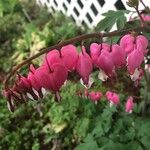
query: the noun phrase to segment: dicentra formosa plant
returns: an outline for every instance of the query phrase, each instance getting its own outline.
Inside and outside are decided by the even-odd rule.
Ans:
[[[76,72],[81,78],[81,83],[85,85],[88,89],[91,84],[91,78],[90,76],[94,68],[100,70],[99,77],[102,81],[104,81],[116,75],[116,70],[122,68],[122,67],[127,68],[127,71],[133,81],[138,84],[141,79],[144,75],[144,73],[146,77],[146,70],[144,70],[143,65],[147,65],[145,60],[149,54],[148,49],[149,40],[143,35],[143,31],[150,32],[150,28],[148,20],[150,17],[148,15],[144,15],[139,12],[138,7],[139,2],[133,0],[129,0],[128,5],[135,8],[140,19],[142,23],[139,27],[129,29],[125,30],[115,31],[107,33],[94,33],[82,35],[61,42],[53,46],[43,49],[38,53],[30,58],[29,58],[13,68],[6,78],[4,82],[4,89],[3,93],[7,100],[9,110],[13,112],[20,103],[26,103],[28,99],[32,99],[38,101],[44,97],[45,91],[51,91],[55,96],[55,100],[59,102],[61,100],[60,91],[61,88],[67,80],[71,72]],[[30,66],[28,75],[25,77],[19,74],[17,72],[22,66],[27,64],[44,53],[45,55],[42,65],[37,68],[36,69],[32,63]],[[90,46],[90,55],[82,44],[80,53],[78,53],[76,46],[72,44],[78,42],[84,42],[82,41],[91,38],[96,38],[100,39],[101,43],[92,43]],[[105,96],[111,104],[118,105],[119,101],[118,94],[110,91],[108,91]],[[111,45],[102,41],[103,37],[109,37],[118,36],[118,35],[122,36],[119,43]],[[93,102],[97,103],[103,95],[101,92],[93,92],[87,93],[86,91],[86,96],[88,96]],[[130,96],[125,106],[125,111],[131,113],[134,105],[132,96],[131,98]],[[9,79],[17,73],[15,82],[10,88],[8,85]],[[148,83],[148,78],[146,78]]]

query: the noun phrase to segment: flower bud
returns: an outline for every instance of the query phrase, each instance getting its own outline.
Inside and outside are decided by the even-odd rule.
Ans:
[[[128,2],[126,2],[129,7],[137,7],[139,4],[139,0],[128,0]]]

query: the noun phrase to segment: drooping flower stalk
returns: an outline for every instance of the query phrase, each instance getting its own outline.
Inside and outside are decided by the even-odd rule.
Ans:
[[[70,72],[76,69],[82,79],[84,84],[88,85],[90,77],[89,77],[92,71],[94,62],[107,76],[111,77],[115,71],[115,67],[119,67],[124,65],[124,55],[122,50],[116,46],[114,46],[114,51],[112,45],[112,50],[111,52],[108,44],[102,43],[98,48],[99,52],[97,52],[97,48],[93,51],[92,49],[91,55],[94,60],[93,62],[91,58],[82,45],[82,51],[79,56],[75,46],[71,45],[71,43],[77,42],[83,39],[87,39],[93,37],[100,37],[98,36],[104,37],[109,36],[109,37],[120,34],[125,33],[129,30],[119,32],[115,31],[110,33],[96,33],[79,36],[78,37],[67,40],[49,48],[45,49],[34,56],[28,59],[17,66],[13,70],[7,77],[5,81],[5,90],[7,99],[13,98],[14,103],[17,102],[18,94],[20,94],[20,98],[22,96],[27,96],[35,100],[39,100],[39,96],[41,99],[43,96],[42,90],[43,88],[50,91],[55,94],[56,101],[60,101],[60,97],[59,93],[60,89],[64,83],[67,79],[68,75],[68,71]],[[8,92],[8,82],[11,76],[21,67],[32,60],[45,53],[47,53],[42,65],[36,69],[31,67],[30,71],[27,77],[20,76],[12,92]],[[146,41],[141,38],[139,41],[139,44],[142,40],[141,49],[140,44],[136,45],[141,54],[145,55],[147,51],[143,50],[146,49]],[[121,56],[117,61],[112,57],[118,57],[118,52]],[[114,102],[116,105],[115,99],[117,102],[117,96],[114,96]],[[137,68],[141,63],[141,62],[132,69]],[[130,64],[130,55],[128,63]],[[18,93],[14,95],[15,91]],[[18,101],[21,102],[19,97]],[[144,29],[142,26],[140,29]],[[56,49],[60,49],[60,53],[58,50]],[[140,28],[136,28],[136,30]],[[54,49],[51,51],[49,50]],[[60,55],[61,52],[61,57]],[[143,61],[143,56],[142,59]]]

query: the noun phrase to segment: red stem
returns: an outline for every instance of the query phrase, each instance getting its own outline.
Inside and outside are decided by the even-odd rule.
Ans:
[[[141,14],[138,9],[138,6],[136,6],[135,9],[142,23],[142,26],[146,25],[145,24],[145,22],[142,16],[141,15]]]

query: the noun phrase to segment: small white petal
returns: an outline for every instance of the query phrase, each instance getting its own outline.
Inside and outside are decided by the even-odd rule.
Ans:
[[[44,89],[42,86],[41,91],[44,96],[46,93],[45,87]]]
[[[145,69],[150,75],[150,64],[145,64]]]
[[[130,75],[132,81],[136,81],[139,77],[140,75],[140,71],[137,69],[135,70],[133,75]]]
[[[62,86],[65,87],[67,84],[67,79]]]
[[[94,79],[90,76],[89,75],[89,80],[88,85],[85,85],[83,82],[82,78],[81,77],[80,82],[85,88],[89,89],[92,85],[94,83]]]
[[[98,103],[96,100],[95,102],[96,106]]]
[[[32,89],[33,91],[36,96],[38,96],[39,99],[39,94],[33,87]]]
[[[103,80],[101,81],[105,81],[109,78],[108,77],[101,69],[98,75],[98,79]]]
[[[15,104],[13,99],[11,99],[12,106],[15,107]]]
[[[7,100],[7,106],[10,112],[12,112],[10,106],[9,102]]]
[[[7,106],[10,112],[13,112],[13,110],[12,110],[13,109],[15,108],[14,100],[11,99],[9,104],[9,102],[7,100]],[[12,105],[12,107],[13,108],[11,109],[11,106]],[[10,105],[10,104],[11,103],[12,104],[11,105]]]
[[[129,112],[131,115],[132,111],[132,110],[130,110]]]
[[[34,99],[30,93],[27,93],[28,98],[34,100]]]
[[[109,106],[112,107],[113,106],[113,102],[110,102]]]

